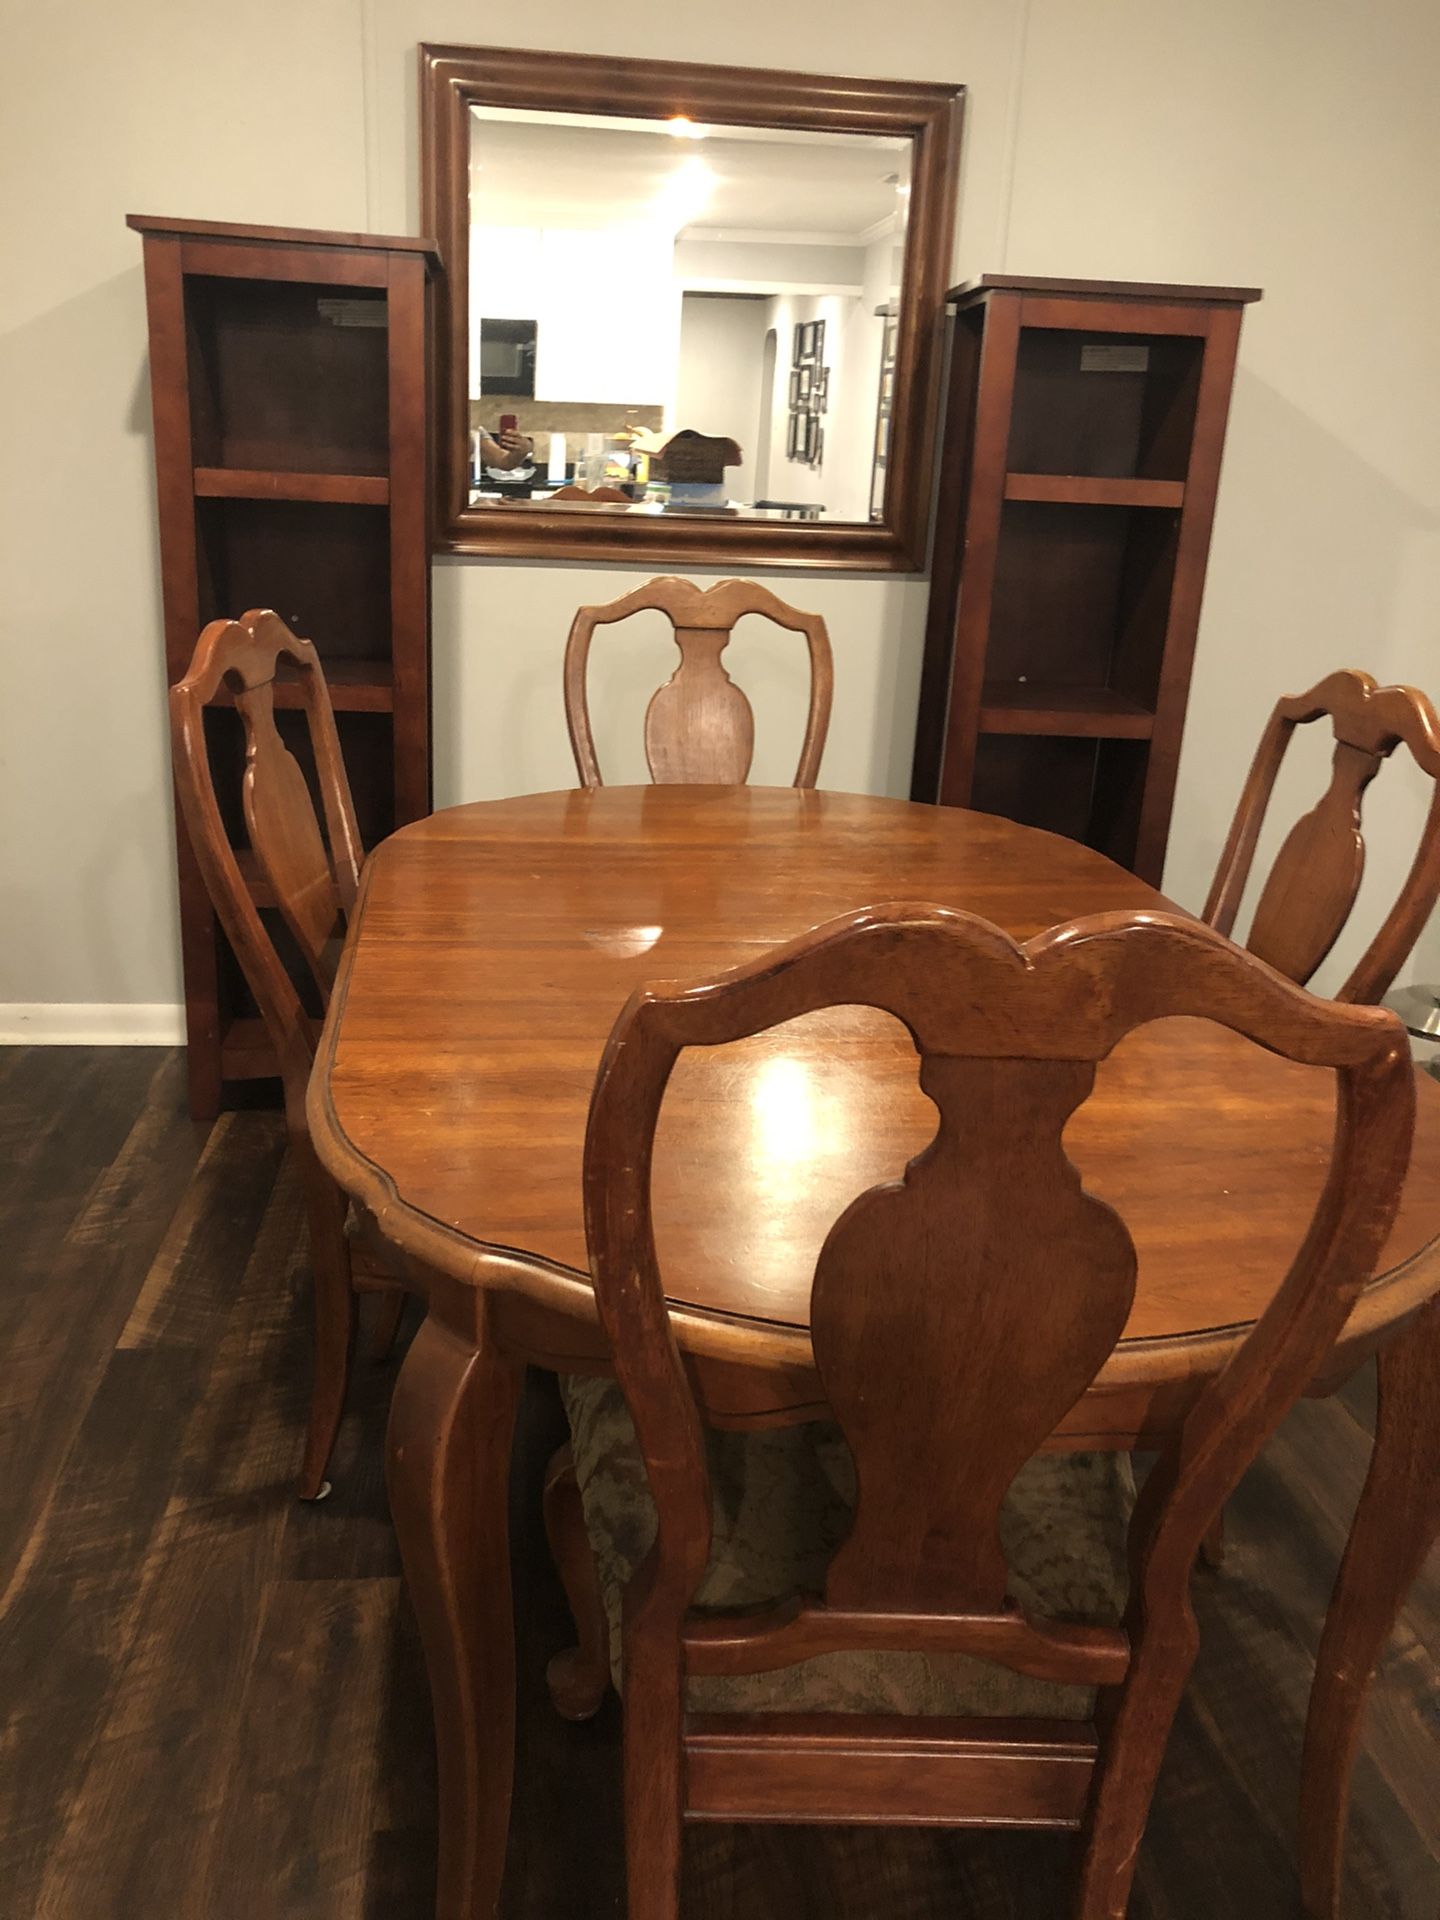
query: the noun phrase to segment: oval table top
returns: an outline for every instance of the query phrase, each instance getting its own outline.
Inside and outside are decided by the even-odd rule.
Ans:
[[[989,816],[877,798],[786,789],[652,786],[571,791],[456,807],[400,830],[370,857],[310,1088],[309,1123],[320,1160],[411,1255],[457,1280],[509,1288],[594,1325],[582,1215],[581,1156],[592,1080],[613,1020],[637,983],[708,978],[838,913],[895,899],[968,909],[1020,938],[1092,911],[1171,906],[1149,886],[1082,845]],[[808,1367],[808,1294],[815,1256],[831,1224],[856,1193],[898,1174],[935,1131],[909,1035],[888,1014],[850,1007],[813,1015],[741,1044],[681,1056],[662,1113],[653,1176],[658,1251],[682,1343],[697,1352],[747,1365]],[[1133,1032],[1099,1068],[1094,1092],[1067,1128],[1066,1145],[1088,1188],[1120,1211],[1138,1248],[1138,1287],[1126,1336],[1096,1388],[1182,1379],[1217,1367],[1272,1295],[1301,1241],[1326,1171],[1334,1116],[1334,1076],[1283,1061],[1206,1022],[1168,1019]],[[1420,1075],[1416,1143],[1401,1209],[1375,1279],[1352,1315],[1346,1346],[1371,1338],[1440,1289],[1440,1084]]]

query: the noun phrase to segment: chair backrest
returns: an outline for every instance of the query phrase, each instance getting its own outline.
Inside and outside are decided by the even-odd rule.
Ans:
[[[1318,1001],[1195,921],[1156,913],[1106,914],[1054,929],[1022,945],[973,915],[894,905],[832,921],[761,961],[700,985],[640,988],[619,1016],[598,1071],[585,1150],[585,1208],[595,1294],[660,1516],[656,1544],[625,1598],[625,1689],[675,1686],[679,1674],[764,1672],[822,1652],[887,1649],[977,1655],[1045,1679],[1076,1685],[1126,1685],[1149,1633],[1183,1645],[1187,1583],[1202,1535],[1242,1472],[1328,1353],[1389,1232],[1409,1156],[1415,1082],[1402,1027],[1388,1010]],[[668,1075],[683,1048],[731,1043],[824,1007],[853,1004],[882,1008],[907,1026],[920,1056],[920,1085],[939,1110],[938,1133],[897,1182],[865,1191],[832,1226],[816,1262],[811,1302],[811,1343],[827,1401],[855,1457],[858,1494],[852,1530],[830,1562],[823,1601],[749,1616],[687,1617],[711,1548],[711,1496],[700,1416],[670,1325],[649,1210],[652,1143]],[[1305,1241],[1269,1308],[1223,1373],[1206,1387],[1148,1480],[1131,1529],[1132,1599],[1124,1628],[1060,1626],[1009,1605],[999,1511],[1014,1475],[1060,1425],[1111,1355],[1131,1310],[1137,1260],[1125,1222],[1084,1188],[1061,1143],[1068,1119],[1091,1093],[1097,1065],[1133,1027],[1177,1014],[1214,1021],[1293,1061],[1337,1070],[1338,1121],[1329,1173]]]
[[[794,786],[814,787],[828,729],[833,683],[832,652],[823,618],[792,608],[760,584],[726,579],[704,590],[677,577],[660,577],[606,605],[580,607],[572,625],[565,654],[564,691],[567,723],[581,783],[588,788],[603,784],[596,755],[586,693],[589,654],[595,628],[646,610],[658,610],[670,619],[681,660],[670,680],[651,697],[643,725],[647,764],[656,783],[743,784],[753,757],[754,715],[747,697],[728,675],[720,659],[736,622],[745,614],[757,614],[806,637],[811,671],[811,692],[806,726]]]
[[[1380,686],[1366,673],[1347,669],[1330,675],[1307,693],[1278,701],[1259,743],[1202,917],[1227,936],[1233,929],[1275,781],[1295,727],[1329,717],[1335,742],[1330,784],[1315,807],[1295,824],[1279,851],[1256,906],[1247,948],[1296,982],[1306,983],[1329,953],[1351,913],[1363,878],[1362,796],[1386,759],[1401,742],[1436,785],[1417,853],[1393,908],[1336,997],[1359,1004],[1378,1001],[1389,988],[1440,896],[1440,720],[1426,695],[1408,686]]]
[[[589,489],[568,482],[550,495],[551,500],[587,504],[613,504],[628,505],[633,504],[630,496],[616,486],[602,485]]]
[[[203,629],[186,676],[169,690],[176,787],[190,838],[211,901],[239,961],[280,1061],[288,1109],[302,1103],[314,1045],[312,1026],[297,989],[265,927],[222,818],[206,736],[204,711],[227,691],[232,697],[246,739],[241,804],[254,862],[326,1002],[333,980],[332,938],[354,904],[363,855],[324,673],[312,642],[296,637],[273,611],[251,610],[238,621],[216,620]],[[277,729],[274,710],[277,673],[283,661],[294,667],[306,723],[325,823],[322,833],[305,775]]]

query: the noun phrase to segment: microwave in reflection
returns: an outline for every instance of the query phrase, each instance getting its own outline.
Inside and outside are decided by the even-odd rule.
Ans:
[[[479,353],[481,388],[485,395],[534,398],[535,378],[537,323],[532,320],[482,318],[480,322]]]

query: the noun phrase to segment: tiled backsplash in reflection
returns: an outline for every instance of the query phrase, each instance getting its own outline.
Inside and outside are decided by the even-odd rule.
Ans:
[[[559,402],[499,395],[470,400],[470,427],[482,427],[494,433],[501,415],[515,415],[519,430],[535,438],[537,455],[547,457],[549,434],[557,432],[578,439],[591,432],[613,436],[628,426],[647,431],[657,430],[663,425],[664,406],[611,403]]]

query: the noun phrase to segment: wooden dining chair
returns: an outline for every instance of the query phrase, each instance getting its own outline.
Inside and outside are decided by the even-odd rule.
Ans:
[[[214,908],[253,995],[280,1068],[289,1148],[301,1173],[309,1227],[315,1322],[313,1388],[299,1489],[301,1499],[319,1499],[330,1490],[325,1475],[344,1404],[355,1334],[357,1290],[384,1294],[376,1345],[383,1351],[393,1340],[405,1296],[376,1252],[360,1248],[347,1235],[347,1200],[314,1155],[305,1118],[305,1095],[316,1046],[316,1025],[263,920],[225,825],[206,739],[205,711],[228,692],[244,728],[245,758],[240,799],[254,867],[294,941],[321,1004],[328,1004],[340,935],[355,900],[363,852],[322,666],[312,642],[295,636],[274,612],[253,609],[237,621],[218,619],[203,629],[186,676],[169,690],[176,786],[196,860]],[[274,720],[275,685],[282,663],[295,671],[324,819],[324,836],[300,764],[283,741]]]
[[[750,703],[720,661],[737,620],[753,613],[806,637],[812,684],[806,726],[793,786],[813,788],[828,732],[833,686],[832,654],[824,619],[789,606],[761,584],[727,579],[703,590],[687,580],[662,576],[606,605],[580,607],[571,628],[565,653],[564,694],[567,724],[582,786],[602,786],[588,708],[586,675],[595,627],[612,624],[642,611],[660,611],[670,620],[681,659],[672,677],[652,696],[644,720],[645,755],[654,782],[668,784],[744,784],[753,759],[754,717]]]
[[[633,504],[631,497],[619,488],[611,485],[600,485],[590,490],[572,483],[567,483],[554,491],[549,497],[553,501],[595,505],[616,504],[628,506]]]
[[[1078,1920],[1122,1920],[1154,1783],[1198,1641],[1188,1588],[1199,1538],[1222,1501],[1329,1352],[1389,1232],[1408,1160],[1415,1088],[1402,1028],[1390,1012],[1317,1001],[1198,922],[1157,913],[1107,914],[1054,929],[1021,946],[984,920],[935,908],[888,906],[833,921],[758,962],[694,986],[656,985],[634,993],[612,1031],[594,1088],[583,1170],[592,1277],[619,1384],[576,1377],[565,1386],[586,1513],[618,1635],[630,1920],[676,1920],[682,1825],[698,1820],[1029,1826],[1081,1832]],[[854,1003],[889,1011],[910,1030],[939,1131],[898,1182],[864,1191],[831,1227],[815,1265],[809,1317],[815,1363],[835,1424],[707,1433],[672,1330],[651,1218],[650,1157],[667,1080],[682,1050],[735,1042],[823,1008]],[[1339,1117],[1327,1179],[1303,1246],[1264,1315],[1221,1375],[1204,1384],[1134,1500],[1127,1454],[1041,1452],[1109,1359],[1132,1311],[1137,1255],[1122,1218],[1083,1188],[1061,1140],[1109,1051],[1135,1026],[1179,1014],[1217,1022],[1284,1058],[1336,1072]]]
[[[1203,913],[1205,922],[1230,935],[1246,888],[1274,784],[1296,727],[1329,718],[1335,742],[1330,783],[1318,803],[1295,824],[1279,851],[1257,903],[1246,943],[1249,950],[1301,985],[1308,981],[1333,947],[1353,910],[1365,868],[1362,797],[1384,762],[1402,743],[1435,786],[1417,853],[1394,906],[1335,997],[1345,1002],[1374,1003],[1388,991],[1440,896],[1440,718],[1427,696],[1409,686],[1379,686],[1369,674],[1349,669],[1329,675],[1307,693],[1279,700],[1260,740]]]
[[[1330,782],[1314,808],[1300,818],[1283,843],[1259,897],[1246,947],[1301,984],[1307,983],[1334,946],[1355,905],[1364,872],[1363,795],[1385,761],[1402,742],[1435,786],[1415,857],[1390,913],[1335,996],[1343,1002],[1376,1003],[1387,993],[1440,896],[1440,720],[1426,695],[1408,686],[1382,686],[1361,670],[1340,670],[1303,694],[1280,699],[1262,733],[1202,917],[1228,936],[1234,928],[1275,784],[1295,729],[1328,717],[1335,741]],[[1206,1535],[1202,1557],[1214,1568],[1225,1563],[1224,1517],[1220,1516]]]

